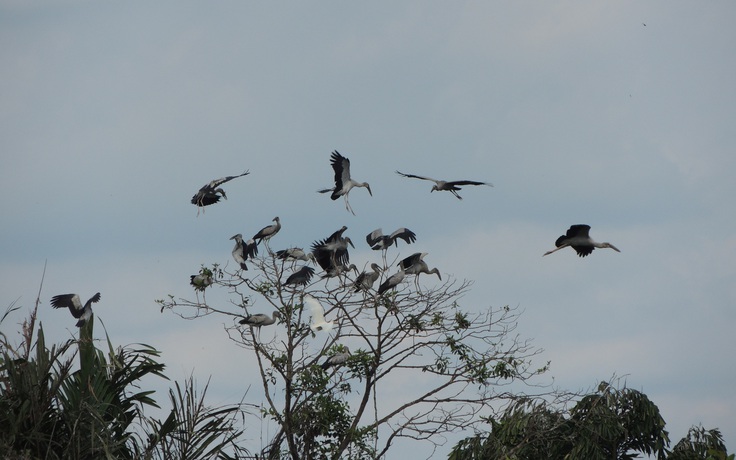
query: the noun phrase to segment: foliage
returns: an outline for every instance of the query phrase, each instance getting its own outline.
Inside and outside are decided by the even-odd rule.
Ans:
[[[203,405],[204,392],[198,400],[192,380],[188,384],[185,392],[176,384],[177,394],[170,393],[173,409],[164,423],[144,415],[144,406],[159,407],[152,397],[153,391],[139,389],[141,382],[149,376],[164,378],[164,365],[157,361],[160,353],[152,346],[142,345],[115,349],[107,336],[107,351],[97,349],[92,341],[94,318],[79,330],[80,338],[47,348],[43,326],[35,327],[38,301],[28,320],[23,323],[21,344],[15,347],[4,333],[0,337],[0,458],[77,459],[131,459],[176,458],[180,459],[233,458],[221,452],[227,446],[233,451],[243,453],[233,442],[241,432],[235,426],[233,415],[242,412],[238,405],[209,409]],[[6,319],[16,306],[12,305],[0,321]],[[79,368],[74,370],[74,357],[79,355]]]
[[[397,439],[404,438],[441,444],[445,434],[475,425],[480,411],[491,411],[517,397],[505,388],[514,381],[523,384],[547,370],[547,364],[536,368],[531,361],[540,351],[514,334],[518,314],[514,308],[489,308],[473,314],[458,303],[472,283],[449,280],[430,289],[408,281],[384,294],[356,289],[352,272],[339,277],[314,279],[305,286],[285,286],[281,283],[296,269],[291,262],[278,259],[268,250],[268,255],[250,261],[249,271],[228,272],[215,263],[213,270],[222,273],[210,288],[225,291],[234,297],[231,308],[217,307],[198,297],[194,300],[172,296],[158,301],[162,310],[168,309],[188,320],[215,314],[232,323],[225,328],[229,338],[252,356],[260,377],[264,402],[263,417],[277,424],[276,434],[261,454],[268,458],[382,458]],[[304,295],[313,296],[324,308],[326,320],[335,323],[331,333],[310,330],[310,310],[304,308]],[[281,314],[279,323],[259,329],[238,324],[243,317],[257,313],[271,314],[274,310]],[[319,365],[346,345],[352,355],[341,366],[324,369]],[[417,382],[396,392],[396,381]],[[382,279],[376,285],[387,278],[390,264],[384,263]],[[390,394],[396,397],[378,402],[378,398]]]
[[[736,457],[733,453],[729,456],[721,434],[718,429],[707,430],[701,426],[694,427],[690,428],[686,436],[677,443],[668,457],[668,460],[734,460]]]

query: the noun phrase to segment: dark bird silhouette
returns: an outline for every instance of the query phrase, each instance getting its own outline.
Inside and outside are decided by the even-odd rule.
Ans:
[[[348,227],[344,226],[325,239],[316,241],[312,245],[312,253],[318,265],[327,273],[334,273],[334,276],[349,264],[349,259],[348,244],[354,248],[354,246],[350,238],[341,236]]]
[[[592,253],[595,248],[609,248],[619,252],[621,251],[611,244],[606,242],[600,243],[593,240],[589,235],[590,226],[585,224],[572,225],[567,231],[566,234],[559,237],[555,242],[556,248],[542,255],[545,256],[569,246],[575,250],[579,257],[585,257]]]
[[[70,311],[74,318],[79,319],[75,327],[81,327],[92,317],[92,303],[96,303],[101,299],[101,295],[99,292],[92,296],[83,306],[78,294],[70,294],[56,295],[51,299],[50,303],[53,308],[69,308]]]
[[[350,160],[340,154],[335,150],[331,155],[331,164],[334,171],[334,179],[335,185],[333,188],[318,190],[319,193],[325,193],[332,192],[330,198],[335,200],[342,196],[344,197],[346,209],[354,215],[356,215],[349,204],[348,195],[351,189],[355,187],[365,187],[372,197],[372,193],[368,182],[357,182],[351,178],[350,167]]]
[[[381,267],[375,263],[371,263],[372,271],[365,271],[359,274],[352,285],[355,287],[355,292],[364,291],[370,290],[373,286],[376,280],[380,277]]]
[[[315,270],[307,265],[304,265],[298,270],[290,275],[284,283],[283,286],[294,285],[301,286],[306,285],[310,281],[314,274]]]
[[[471,185],[475,186],[480,185],[493,186],[492,184],[484,182],[465,180],[450,181],[438,180],[428,177],[402,173],[400,171],[396,171],[396,173],[404,177],[431,181],[436,183],[429,192],[438,191],[450,191],[458,200],[463,198],[456,192],[462,189],[460,186]]]
[[[399,246],[397,240],[400,239],[404,240],[408,245],[416,241],[416,234],[407,228],[399,228],[389,235],[383,235],[381,228],[375,230],[366,236],[366,240],[369,246],[374,250],[384,250],[393,245]]]
[[[248,175],[250,171],[246,171],[239,175],[223,177],[212,181],[202,187],[191,199],[191,203],[201,208],[216,203],[220,200],[220,195],[225,199],[227,199],[226,192],[219,186],[233,179],[243,176]]]
[[[395,288],[397,286],[403,281],[405,277],[405,273],[402,267],[396,273],[392,275],[387,279],[379,286],[378,293],[380,295],[390,290]]]

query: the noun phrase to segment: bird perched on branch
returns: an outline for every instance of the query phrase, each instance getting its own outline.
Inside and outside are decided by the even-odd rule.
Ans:
[[[336,367],[341,365],[345,363],[351,356],[350,351],[348,347],[344,346],[343,351],[335,353],[326,360],[321,366],[324,371],[330,367]]]
[[[362,290],[367,291],[371,289],[376,280],[380,277],[381,267],[375,263],[371,264],[372,271],[365,271],[359,274],[352,285],[356,288],[354,292],[358,292]]]
[[[621,251],[611,244],[606,242],[600,243],[593,240],[589,235],[590,226],[585,224],[572,225],[567,231],[566,234],[559,237],[555,242],[556,248],[545,253],[543,257],[569,246],[575,250],[579,257],[585,257],[593,252],[594,248],[609,248],[619,252]]]
[[[70,294],[56,295],[51,299],[50,303],[53,308],[69,308],[70,311],[74,318],[79,319],[75,327],[82,327],[92,317],[92,303],[96,303],[101,299],[101,295],[99,292],[92,296],[83,306],[78,294]]]
[[[232,255],[234,259],[240,266],[241,270],[248,270],[245,261],[250,258],[254,258],[257,254],[257,245],[252,238],[245,243],[242,237],[242,234],[237,234],[229,239],[237,241],[232,251]]]
[[[191,199],[191,203],[201,209],[206,206],[216,203],[220,200],[220,194],[225,200],[227,197],[225,191],[221,188],[219,186],[233,179],[244,176],[249,174],[249,170],[239,175],[222,177],[223,178],[212,180],[201,188]]]
[[[213,274],[211,270],[203,267],[198,275],[190,275],[190,284],[194,287],[195,291],[199,291],[204,292],[206,288],[213,284]]]
[[[350,167],[350,160],[340,154],[335,150],[331,155],[331,164],[334,171],[334,178],[335,186],[332,188],[318,190],[319,193],[325,193],[332,192],[330,198],[335,200],[342,196],[344,197],[346,209],[354,215],[356,215],[349,204],[348,195],[351,189],[355,187],[365,187],[372,197],[372,193],[368,182],[357,182],[351,178]]]
[[[271,220],[276,223],[270,225],[263,228],[253,236],[253,240],[257,243],[264,241],[267,243],[274,235],[280,231],[281,228],[280,219],[278,216]]]
[[[417,275],[417,279],[420,273],[429,274],[436,274],[441,281],[441,276],[439,271],[436,267],[430,270],[423,258],[429,253],[415,253],[399,262],[399,266],[404,270],[405,274],[410,275]]]
[[[478,185],[483,185],[493,187],[493,185],[489,183],[476,181],[466,180],[449,181],[439,180],[423,176],[401,173],[400,171],[396,171],[396,173],[404,177],[432,181],[436,183],[429,192],[438,191],[449,191],[458,199],[462,200],[457,191],[461,190],[460,186],[471,185],[477,186]]]

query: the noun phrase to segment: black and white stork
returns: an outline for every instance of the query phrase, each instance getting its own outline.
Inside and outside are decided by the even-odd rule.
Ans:
[[[253,239],[251,239],[246,242],[242,239],[242,234],[237,234],[229,239],[237,241],[232,251],[232,255],[234,259],[240,266],[241,270],[248,270],[245,261],[250,258],[251,259],[257,255],[257,245]]]
[[[190,276],[190,284],[194,287],[195,291],[200,291],[204,292],[206,288],[213,284],[213,275],[212,271],[206,268],[202,268],[199,274]]]
[[[404,177],[431,181],[436,183],[429,192],[438,191],[449,191],[457,198],[461,200],[463,198],[456,192],[462,189],[460,186],[471,185],[477,186],[482,185],[493,187],[491,183],[467,180],[448,181],[432,179],[428,177],[410,174],[406,174],[396,170],[396,173]]]
[[[330,276],[336,276],[343,272],[352,268],[346,266],[350,263],[348,249],[348,245],[355,247],[349,237],[342,236],[348,226],[344,226],[325,239],[316,241],[312,245],[312,253],[318,265]]]
[[[50,303],[53,308],[69,308],[70,311],[74,318],[79,319],[75,327],[82,327],[92,317],[92,303],[96,303],[101,299],[101,295],[99,292],[92,296],[83,306],[78,294],[70,294],[56,295],[51,299]]]
[[[226,192],[219,186],[233,179],[250,174],[247,170],[245,172],[239,175],[222,177],[222,178],[213,180],[204,186],[192,197],[191,202],[203,211],[203,207],[216,203],[220,200],[220,195],[225,199],[227,199]]]
[[[402,267],[395,273],[388,278],[379,286],[378,293],[380,295],[394,288],[400,284],[405,278],[405,273]]]
[[[381,269],[379,265],[375,263],[371,263],[372,271],[365,271],[359,274],[352,285],[356,288],[354,292],[365,291],[370,290],[373,286],[376,280],[380,277]]]
[[[585,224],[578,224],[570,226],[565,235],[560,236],[555,242],[556,248],[545,253],[543,257],[566,247],[571,247],[575,250],[579,257],[585,257],[592,253],[595,248],[610,248],[617,252],[621,252],[618,248],[607,242],[600,243],[593,240],[589,235],[590,226]]]
[[[367,182],[357,182],[351,178],[350,167],[350,160],[340,154],[336,150],[332,152],[330,161],[334,172],[334,178],[335,186],[332,188],[318,190],[319,193],[325,193],[332,192],[330,198],[335,201],[342,195],[345,201],[346,209],[354,215],[356,215],[349,204],[348,195],[351,189],[355,187],[365,187],[372,197],[372,192]]]
[[[399,262],[398,266],[402,268],[407,275],[419,275],[420,273],[429,274],[436,274],[441,281],[441,274],[437,268],[430,269],[423,259],[429,253],[415,253]]]
[[[270,225],[263,228],[253,236],[253,240],[258,244],[262,241],[265,241],[267,246],[269,240],[281,230],[280,218],[277,216],[271,220],[276,223]]]
[[[381,228],[375,230],[366,236],[366,240],[369,246],[374,250],[383,250],[387,249],[392,245],[398,246],[397,240],[400,239],[404,240],[408,245],[416,241],[416,234],[407,228],[399,228],[389,235],[383,235]]]

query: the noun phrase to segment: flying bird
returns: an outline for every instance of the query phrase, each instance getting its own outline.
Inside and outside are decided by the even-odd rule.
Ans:
[[[305,307],[309,308],[311,319],[310,329],[314,332],[321,331],[330,331],[334,327],[333,322],[326,322],[324,315],[324,308],[317,299],[309,295],[305,295],[303,299],[304,305]]]
[[[335,353],[326,360],[321,366],[322,370],[326,370],[330,367],[335,367],[339,366],[343,364],[348,360],[351,355],[348,347],[344,346],[343,351]]]
[[[350,160],[340,154],[335,150],[331,155],[331,164],[334,171],[334,177],[335,187],[327,189],[318,190],[319,193],[325,193],[332,192],[330,198],[335,200],[342,196],[344,197],[346,209],[354,215],[356,215],[349,204],[348,195],[351,189],[355,187],[365,187],[372,197],[372,193],[368,182],[357,182],[351,178],[350,167]]]
[[[257,243],[264,241],[268,242],[281,228],[280,219],[278,216],[271,220],[276,223],[270,225],[263,228],[257,233],[253,236],[253,240]]]
[[[298,270],[290,275],[287,279],[283,285],[285,286],[289,285],[293,285],[302,286],[308,284],[314,274],[314,269],[306,265],[304,265]]]
[[[593,240],[589,235],[590,226],[583,224],[572,225],[567,231],[566,234],[559,237],[555,242],[556,248],[542,255],[545,256],[569,246],[573,248],[577,253],[579,257],[585,257],[592,253],[595,248],[609,248],[619,252],[621,251],[611,244],[606,242],[600,243]]]
[[[233,179],[243,176],[248,175],[250,171],[246,171],[239,175],[222,177],[222,178],[211,181],[200,189],[191,199],[191,203],[201,208],[216,203],[220,200],[220,195],[217,193],[221,194],[222,198],[227,199],[225,191],[221,188],[219,186]]]
[[[416,275],[415,282],[418,288],[418,277],[420,273],[429,274],[436,274],[441,281],[441,275],[438,269],[436,268],[429,269],[428,264],[422,259],[429,253],[415,253],[399,262],[398,266],[403,269],[406,275]]]
[[[53,308],[69,308],[70,311],[74,318],[79,319],[75,327],[82,327],[92,317],[92,303],[96,303],[101,299],[101,295],[99,292],[92,296],[83,306],[78,294],[70,294],[56,295],[51,299],[50,303]]]
[[[399,228],[389,235],[383,235],[381,228],[375,230],[366,236],[366,240],[369,246],[374,250],[383,250],[387,249],[392,245],[398,246],[397,240],[400,239],[404,240],[408,245],[416,241],[416,234],[407,228]]]
[[[344,226],[325,239],[316,241],[312,245],[312,253],[318,265],[327,272],[335,272],[349,263],[348,245],[355,247],[349,237],[342,236],[348,226]]]
[[[371,264],[372,271],[365,271],[359,274],[352,285],[356,288],[354,292],[358,292],[362,290],[367,291],[371,289],[376,280],[380,277],[381,267],[375,263]]]
[[[432,178],[410,174],[406,174],[396,170],[396,173],[404,177],[432,181],[436,183],[429,192],[438,191],[449,191],[458,199],[462,200],[462,198],[457,192],[462,188],[458,186],[473,185],[484,185],[493,187],[493,185],[489,183],[476,181],[464,180],[451,181],[437,180]]]
[[[254,258],[257,254],[257,245],[252,238],[245,243],[242,237],[242,234],[237,234],[229,239],[237,241],[232,251],[232,255],[234,259],[240,266],[242,270],[248,270],[245,261],[250,258]]]

